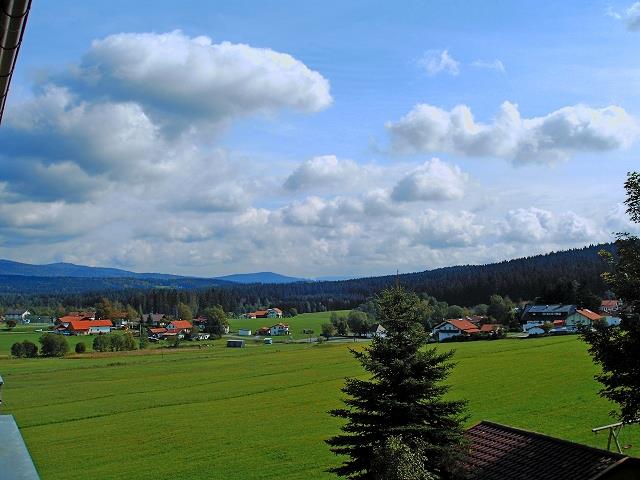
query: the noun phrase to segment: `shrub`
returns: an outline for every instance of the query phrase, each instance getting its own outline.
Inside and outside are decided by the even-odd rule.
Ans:
[[[100,335],[95,337],[93,341],[93,350],[97,352],[105,352],[111,350],[111,339],[110,335]]]
[[[127,332],[122,335],[121,334],[122,340],[122,350],[126,351],[135,350],[136,348],[136,344],[132,333],[128,331]]]
[[[24,347],[22,343],[18,342],[15,342],[11,347],[11,355],[14,357],[18,358],[22,358],[25,356]]]
[[[22,343],[24,351],[24,356],[28,358],[33,358],[37,357],[38,353],[38,349],[37,345],[32,342],[28,340],[24,340]]]
[[[84,342],[80,342],[75,345],[75,352],[79,354],[81,353],[85,353],[86,351],[86,345]]]
[[[41,353],[43,356],[52,357],[56,356],[60,357],[65,355],[69,350],[69,345],[66,338],[60,335],[50,333],[46,333],[40,337],[39,341],[41,344]]]
[[[6,324],[7,329],[11,330],[11,329],[15,328],[17,324],[15,320],[8,320],[7,319]]]

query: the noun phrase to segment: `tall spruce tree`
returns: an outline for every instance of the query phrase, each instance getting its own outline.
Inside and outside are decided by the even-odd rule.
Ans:
[[[593,329],[585,329],[582,333],[582,337],[589,345],[589,350],[595,362],[601,366],[602,370],[595,378],[604,386],[600,391],[600,395],[618,404],[619,410],[610,413],[624,421],[637,420],[640,416],[640,334],[640,238],[627,233],[617,233],[615,256],[605,251],[600,254],[611,263],[612,270],[602,275],[624,305],[620,327],[610,327],[600,322],[595,325]],[[628,196],[625,202],[631,221],[640,224],[640,172],[630,172],[624,185]]]
[[[377,337],[362,351],[351,351],[370,375],[370,379],[347,378],[342,391],[349,396],[344,401],[346,408],[332,410],[330,414],[348,421],[342,428],[343,433],[326,441],[334,453],[348,456],[344,464],[329,471],[344,477],[355,479],[384,479],[376,459],[392,439],[398,439],[414,453],[413,462],[417,458],[424,471],[422,478],[451,478],[456,454],[461,446],[463,413],[466,402],[443,399],[448,387],[442,384],[453,367],[451,360],[453,352],[425,346],[428,336],[419,322],[421,318],[420,300],[416,295],[398,286],[383,291],[376,297],[377,319],[387,330],[386,337]]]

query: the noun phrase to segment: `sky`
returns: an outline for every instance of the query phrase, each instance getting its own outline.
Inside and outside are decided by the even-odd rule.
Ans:
[[[623,211],[625,173],[640,167],[640,2],[570,1],[563,2],[377,1],[138,1],[49,2],[34,0],[0,132],[0,257],[31,263],[64,262],[200,276],[266,271],[306,277],[373,275],[415,271],[459,264],[479,264],[610,241],[616,231],[639,232]]]

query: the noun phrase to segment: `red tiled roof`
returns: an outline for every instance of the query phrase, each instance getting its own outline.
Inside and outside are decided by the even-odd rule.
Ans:
[[[564,326],[565,324],[565,320],[559,319],[555,320],[553,320],[553,325],[556,326]]]
[[[502,325],[498,324],[485,324],[481,326],[480,331],[483,332],[491,332],[496,331],[502,328]]]
[[[469,444],[469,450],[463,461],[463,465],[468,475],[468,480],[527,480],[531,479],[542,480],[558,480],[563,479],[588,480],[599,478],[603,471],[624,471],[632,476],[620,476],[615,478],[637,478],[640,473],[640,460],[633,458],[540,434],[484,421],[467,430],[464,435]]]
[[[111,320],[106,319],[102,320],[72,320],[64,323],[69,323],[67,328],[74,331],[83,331],[88,330],[92,327],[109,327],[113,326]]]
[[[170,321],[170,325],[173,325],[174,328],[171,330],[189,329],[193,328],[191,322],[184,320],[175,320],[171,322]]]
[[[480,331],[476,325],[467,320],[463,319],[449,319],[445,321],[453,325],[457,328],[467,333],[476,333]]]
[[[273,310],[280,314],[282,313],[282,310],[276,307],[275,307],[271,310]]]
[[[602,316],[590,310],[586,309],[577,309],[576,312],[588,318],[593,321],[601,320]]]
[[[149,331],[150,332],[154,334],[163,333],[167,332],[167,329],[165,328],[150,328]]]
[[[614,300],[602,300],[601,305],[601,307],[608,308],[616,308],[620,305],[618,305],[618,300]]]

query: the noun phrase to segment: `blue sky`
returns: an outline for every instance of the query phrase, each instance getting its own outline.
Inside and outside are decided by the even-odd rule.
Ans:
[[[364,2],[217,1],[213,2],[39,2],[34,3],[0,135],[0,257],[32,262],[60,261],[200,275],[267,270],[306,276],[389,273],[464,263],[481,263],[609,240],[613,231],[632,230],[621,207],[625,172],[637,168],[640,149],[640,5],[629,2]]]

